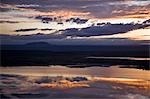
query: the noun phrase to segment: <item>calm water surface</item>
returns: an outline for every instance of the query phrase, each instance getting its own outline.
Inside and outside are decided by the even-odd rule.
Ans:
[[[25,66],[21,67],[0,67],[0,73],[3,74],[12,74],[23,75],[40,76],[78,76],[95,77],[109,77],[122,78],[137,79],[141,79],[150,80],[150,71],[142,70],[138,69],[124,68],[119,68],[118,66],[106,67],[95,67],[79,68],[70,68],[63,66],[51,66],[47,67],[31,66]]]

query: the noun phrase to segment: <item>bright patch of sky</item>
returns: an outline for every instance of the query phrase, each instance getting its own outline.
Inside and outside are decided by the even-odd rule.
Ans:
[[[140,1],[135,0],[137,1],[132,0],[130,2],[130,0],[125,2],[123,1],[117,2],[119,1],[113,2],[108,3],[111,5],[122,5],[135,6],[140,6],[149,5],[150,3],[150,1],[148,0],[142,1],[138,0]]]
[[[44,2],[41,0],[36,0],[40,2],[36,2],[32,1],[29,0],[27,4],[23,4],[19,3],[22,2],[26,3],[26,1],[25,0],[19,1],[19,0],[15,2],[12,6],[12,1],[7,0],[9,1],[9,2],[0,6],[0,8],[5,9],[5,10],[1,12],[0,21],[1,21],[0,26],[0,34],[9,34],[11,35],[16,34],[25,35],[41,33],[46,34],[56,33],[59,34],[58,30],[64,30],[70,28],[78,28],[78,29],[92,26],[98,23],[105,23],[109,22],[113,24],[124,23],[124,24],[129,23],[137,23],[141,24],[144,21],[150,18],[149,14],[150,12],[149,8],[150,2],[149,0],[107,0],[109,1],[98,0],[92,1],[94,0],[80,0],[74,1],[68,0],[64,0],[68,5],[63,2],[59,1],[58,1],[45,0]],[[133,40],[149,40],[150,37],[148,33],[150,33],[150,29],[139,29],[137,30],[132,31],[122,34],[117,34],[106,36],[101,36],[79,37],[69,37],[69,36],[64,40],[76,39],[86,39],[85,42],[89,39],[105,39],[109,41],[112,41],[107,39],[112,38],[125,38]],[[59,17],[63,18],[59,20],[63,23],[59,25],[57,21],[47,22],[49,23],[44,23],[40,20],[35,19],[35,17],[40,15],[41,16],[45,16],[49,18],[54,17]],[[72,17],[88,19],[87,23],[82,24],[78,24],[74,22],[65,22],[65,19],[73,18]],[[16,30],[23,29],[33,29],[31,28],[36,28],[39,30],[31,31],[21,32],[16,32]],[[39,29],[53,29],[50,31],[42,31]],[[117,43],[120,40],[116,40]],[[12,22],[17,22],[15,23],[10,23]]]

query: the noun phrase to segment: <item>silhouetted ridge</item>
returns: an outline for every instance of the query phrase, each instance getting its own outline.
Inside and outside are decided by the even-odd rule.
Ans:
[[[30,42],[32,43],[27,43],[26,46],[49,46],[52,45],[46,42]]]

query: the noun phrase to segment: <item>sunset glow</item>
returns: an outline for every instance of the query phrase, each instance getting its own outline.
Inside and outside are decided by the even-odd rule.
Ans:
[[[0,78],[0,98],[3,99],[88,99],[150,99],[150,0],[1,0],[0,3]]]

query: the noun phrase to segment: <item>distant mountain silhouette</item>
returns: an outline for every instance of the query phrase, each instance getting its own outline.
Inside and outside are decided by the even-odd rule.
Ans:
[[[25,44],[27,46],[48,46],[52,45],[46,42],[33,42]]]
[[[106,52],[104,53],[109,52],[115,53],[122,52],[120,53],[124,52],[128,52],[126,53],[132,52],[133,54],[133,52],[137,53],[142,52],[147,52],[149,47],[148,45],[122,45],[118,46],[110,45],[55,45],[45,42],[33,42],[29,43],[21,45],[1,45],[1,50],[26,50],[26,51],[28,50],[45,51],[62,52],[99,52],[101,53]]]

